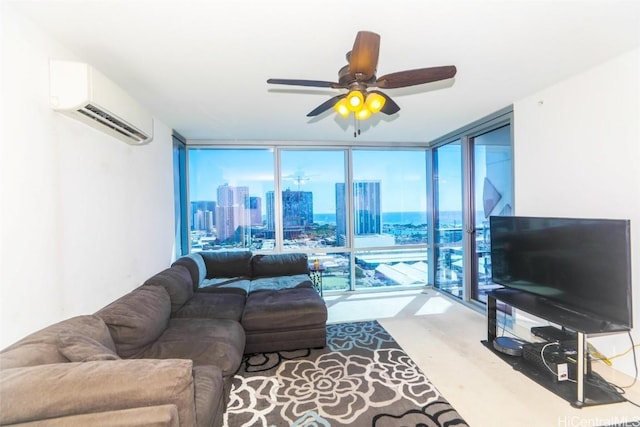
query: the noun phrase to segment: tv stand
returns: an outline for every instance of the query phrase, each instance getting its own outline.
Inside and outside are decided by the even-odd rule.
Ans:
[[[487,293],[487,341],[482,343],[488,348],[516,369],[546,388],[568,401],[576,408],[626,401],[621,394],[608,384],[597,373],[587,373],[587,362],[586,342],[588,334],[614,333],[628,331],[623,327],[606,323],[587,315],[576,312],[551,303],[544,298],[526,292],[505,288],[492,290]],[[577,367],[575,383],[567,381],[558,382],[549,374],[523,361],[521,357],[507,355],[494,350],[492,343],[497,336],[497,313],[498,301],[576,332]]]

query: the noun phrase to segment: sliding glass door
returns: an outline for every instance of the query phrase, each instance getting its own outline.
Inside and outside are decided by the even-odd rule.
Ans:
[[[513,215],[513,197],[511,127],[507,125],[470,138],[470,147],[473,152],[473,172],[474,217],[473,224],[474,238],[471,243],[473,247],[472,269],[475,274],[472,281],[471,298],[486,303],[486,291],[496,287],[491,282],[491,264],[489,234],[489,217],[493,215]]]
[[[434,247],[436,260],[435,281],[435,287],[460,299],[463,295],[463,218],[462,199],[463,195],[462,178],[462,145],[461,140],[456,140],[433,150],[434,190],[434,229]]]
[[[491,281],[491,263],[489,218],[493,215],[513,215],[513,173],[511,123],[510,114],[505,114],[463,130],[454,137],[437,142],[432,154],[433,171],[434,225],[434,252],[437,261],[434,274],[435,287],[465,302],[486,303],[486,292],[496,287]]]

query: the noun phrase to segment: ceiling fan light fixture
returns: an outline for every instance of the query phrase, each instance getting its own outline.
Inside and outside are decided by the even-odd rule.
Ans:
[[[349,116],[350,112],[350,110],[348,107],[348,103],[346,98],[343,98],[337,102],[334,106],[334,110],[341,116],[345,118]]]
[[[347,96],[347,105],[350,111],[357,112],[363,107],[364,103],[364,96],[361,91],[357,90],[352,90]]]
[[[367,95],[365,103],[367,109],[371,111],[371,113],[377,113],[381,111],[385,104],[386,98],[378,93],[372,92]]]
[[[365,106],[358,111],[353,114],[355,114],[357,119],[360,120],[365,120],[369,118],[372,114],[372,111]]]

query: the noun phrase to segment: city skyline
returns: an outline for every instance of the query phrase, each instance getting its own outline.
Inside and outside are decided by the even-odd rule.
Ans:
[[[266,195],[266,213],[264,223],[261,208],[262,198],[248,195],[248,186],[235,187],[225,184],[217,188],[217,201],[191,201],[192,230],[217,230],[217,236],[221,241],[233,237],[236,229],[260,225],[265,225],[267,231],[275,232],[276,216],[275,191],[269,191]],[[381,234],[382,228],[380,201],[380,181],[371,181],[367,182],[353,182],[354,209],[355,213],[354,229],[355,235]],[[307,191],[293,191],[287,189],[281,193],[282,223],[285,234],[294,235],[315,224],[313,192]],[[346,234],[345,183],[335,183],[336,207],[334,214],[337,235]]]
[[[273,151],[269,149],[237,150],[207,149],[189,149],[189,186],[190,200],[215,200],[215,190],[218,185],[224,184],[249,187],[251,196],[259,196],[265,200],[268,191],[274,191],[274,166]],[[354,153],[354,181],[380,181],[383,198],[382,211],[407,212],[426,211],[426,176],[424,150],[395,151],[359,150]],[[281,191],[290,190],[311,191],[314,195],[314,212],[320,214],[335,212],[335,184],[346,181],[344,150],[283,150],[281,161]],[[457,202],[446,202],[455,210]]]
[[[281,149],[278,157],[272,148],[242,149],[219,149],[189,148],[189,201],[217,201],[216,187],[223,185],[245,187],[252,207],[251,220],[246,223],[254,226],[265,221],[273,225],[274,218],[269,219],[269,209],[268,195],[275,191],[275,169],[276,156],[280,165],[280,189],[283,195],[288,191],[309,194],[312,199],[306,221],[336,225],[339,234],[344,226],[341,222],[345,215],[338,200],[346,201],[343,188],[346,180],[346,151],[342,149],[317,150]],[[351,151],[353,185],[358,182],[378,182],[378,199],[375,218],[387,224],[421,224],[426,222],[427,204],[426,156],[430,152],[422,150],[387,150],[357,149]],[[461,152],[459,143],[437,149],[434,166],[436,170],[434,187],[439,223],[445,225],[461,224],[462,201]],[[486,151],[481,143],[476,153],[476,178],[486,176],[486,162],[498,160],[492,152],[490,160]],[[195,215],[197,208],[192,210],[192,224],[196,229],[211,223],[210,214],[202,213]],[[476,185],[476,201],[483,201],[482,186]],[[482,221],[485,215],[479,211],[476,220]],[[361,219],[356,212],[356,228]],[[353,209],[358,210],[356,196]]]

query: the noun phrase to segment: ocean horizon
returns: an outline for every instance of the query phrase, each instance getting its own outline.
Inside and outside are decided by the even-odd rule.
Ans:
[[[415,211],[413,212],[382,212],[382,224],[427,224],[427,213]],[[440,214],[440,222],[444,225],[460,225],[462,222],[462,211],[442,211]],[[336,224],[336,213],[319,213],[314,215],[314,222],[320,224]]]

